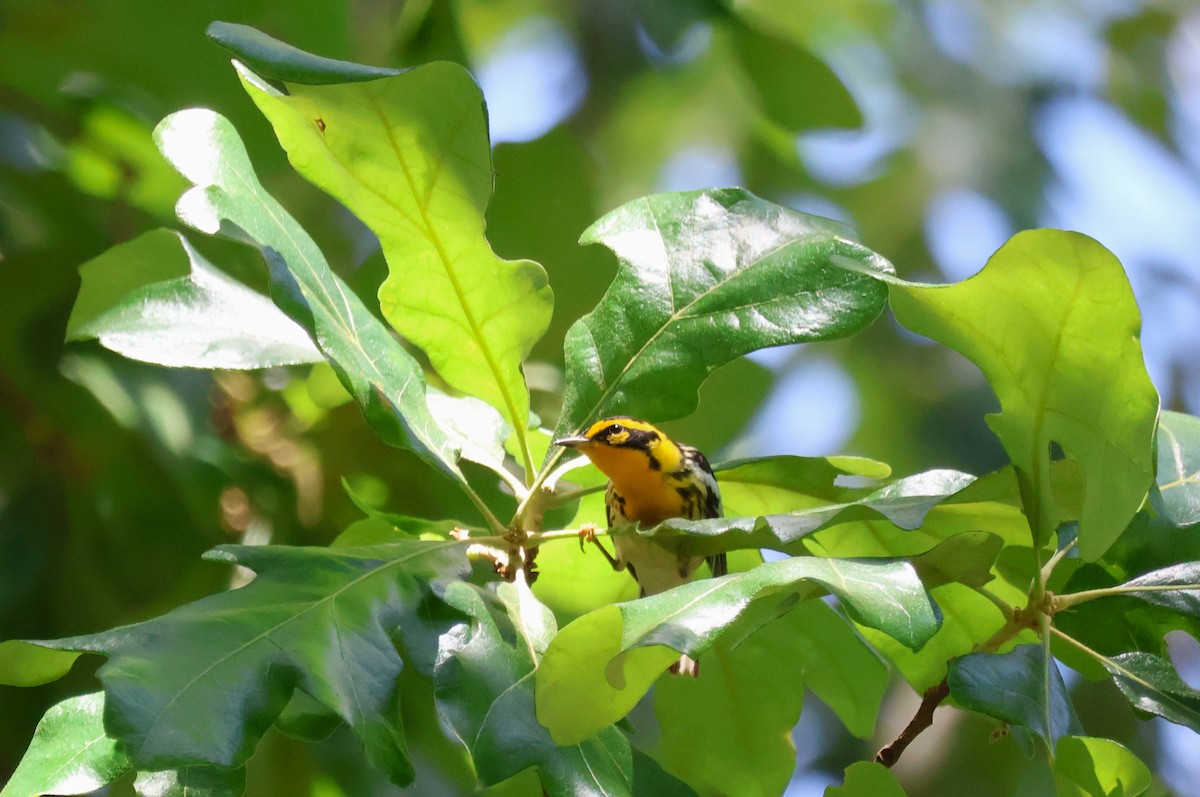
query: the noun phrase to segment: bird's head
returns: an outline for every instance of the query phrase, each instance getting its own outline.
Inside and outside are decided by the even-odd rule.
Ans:
[[[607,418],[597,421],[580,434],[555,440],[553,444],[578,450],[586,456],[619,487],[630,480],[645,478],[647,470],[654,472],[669,472],[678,468],[681,461],[680,449],[659,429],[647,422],[627,417],[620,416]]]

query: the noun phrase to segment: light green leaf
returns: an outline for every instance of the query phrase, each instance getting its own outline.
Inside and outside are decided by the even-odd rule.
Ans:
[[[1078,735],[1082,730],[1061,676],[1053,660],[1046,658],[1042,644],[1020,645],[1007,653],[973,653],[951,661],[947,677],[952,696],[962,707],[982,713],[1012,725],[1028,729],[1039,736],[1052,748],[1063,735]]]
[[[140,797],[241,797],[246,787],[246,772],[244,768],[230,769],[221,769],[213,767],[188,767],[183,769],[154,772],[139,772],[134,783],[135,793]]]
[[[180,234],[160,229],[114,247],[80,267],[82,284],[67,327],[67,341],[97,338],[106,348],[137,360],[173,367],[248,369],[324,361],[303,328],[286,316],[266,297],[223,274],[197,252]]]
[[[816,594],[823,588],[835,593],[855,621],[880,629],[909,647],[918,648],[934,634],[939,623],[936,611],[910,565],[899,562],[867,562],[795,557],[761,565],[749,571],[690,583],[647,598],[603,608],[577,619],[560,631],[548,649],[537,676],[537,715],[558,743],[567,745],[586,738],[625,715],[680,652],[696,658],[708,650],[760,594],[798,593],[802,598]]]
[[[862,491],[841,487],[835,483],[838,478],[850,475],[876,479],[889,477],[891,470],[886,464],[865,458],[851,457],[825,457],[774,456],[716,464],[714,469],[720,483],[726,516],[763,516],[847,501]]]
[[[389,444],[413,448],[428,461],[462,480],[456,462],[458,453],[435,422],[426,405],[424,375],[417,362],[331,270],[317,246],[285,209],[259,185],[241,140],[228,120],[211,111],[197,108],[169,115],[155,130],[155,138],[167,159],[196,186],[181,198],[176,210],[183,221],[201,232],[219,234],[254,245],[263,253],[271,277],[273,301],[287,314],[305,328],[332,365],[376,432]]]
[[[471,618],[470,623],[458,625],[442,636],[434,676],[435,690],[442,715],[470,751],[482,786],[495,785],[531,767],[537,767],[544,790],[551,795],[632,795],[633,759],[628,741],[614,726],[574,745],[557,746],[534,716],[534,672],[555,630],[554,618],[522,584],[499,583],[494,593],[460,582],[445,586],[442,599]]]
[[[905,792],[891,771],[881,764],[875,762],[859,761],[846,768],[844,785],[827,787],[823,797],[905,797]]]
[[[777,795],[783,792],[795,767],[795,750],[789,734],[799,717],[805,686],[830,705],[851,731],[862,739],[870,736],[888,679],[887,669],[842,618],[821,601],[803,601],[740,641],[727,633],[700,660],[701,678],[664,678],[655,685],[654,702],[662,735],[660,746],[662,763],[704,794]],[[762,607],[769,613],[778,612],[770,600],[753,602],[747,615]]]
[[[1101,657],[1101,662],[1109,672],[1117,686],[1135,708],[1160,716],[1170,721],[1200,732],[1200,692],[1187,685],[1180,677],[1170,661],[1146,652],[1130,652],[1111,657]]]
[[[396,683],[404,664],[396,647],[396,634],[403,641],[409,662],[430,673],[439,635],[451,622],[434,609],[428,579],[462,577],[468,571],[462,544],[455,541],[433,542],[402,540],[374,546],[334,548],[220,546],[208,557],[251,568],[259,574],[247,587],[213,595],[145,622],[98,634],[37,643],[62,649],[102,653],[110,658],[97,672],[108,699],[106,724],[139,769],[154,771],[201,765],[231,768],[244,764],[258,740],[280,715],[296,687],[339,715],[359,737],[369,761],[400,785],[412,780],[396,699]]]
[[[1085,235],[1052,230],[1020,232],[992,256],[984,270],[969,280],[950,286],[927,286],[892,280],[890,301],[900,323],[964,354],[981,369],[1001,402],[1001,412],[988,418],[1017,470],[1022,498],[1033,530],[1035,547],[1046,541],[1058,525],[1059,514],[1051,487],[1051,443],[1057,443],[1082,469],[1085,485],[1078,535],[1081,555],[1088,561],[1097,559],[1124,530],[1153,483],[1152,438],[1158,411],[1158,396],[1146,372],[1139,340],[1140,316],[1125,274],[1115,256]]]
[[[1200,523],[1200,418],[1176,412],[1164,411],[1159,420],[1157,439],[1157,484],[1153,496],[1155,508],[1164,519],[1179,527]]]
[[[450,63],[432,63],[395,76],[372,81],[329,85],[288,84],[284,94],[242,69],[243,86],[270,122],[296,171],[351,209],[379,238],[391,272],[379,291],[382,313],[400,334],[424,350],[437,372],[456,390],[481,398],[498,409],[512,428],[524,433],[529,424],[528,395],[520,365],[549,325],[554,299],[542,266],[527,260],[507,261],[495,256],[484,234],[484,214],[494,183],[482,92],[465,69]]]
[[[930,589],[932,596],[941,613],[941,625],[934,637],[918,651],[912,651],[880,631],[860,626],[858,630],[869,643],[896,667],[917,693],[922,693],[945,678],[949,661],[973,651],[1002,627],[1006,620],[995,604],[974,590],[962,584],[950,583]]]
[[[767,346],[846,337],[868,326],[881,312],[885,291],[871,276],[834,265],[835,258],[847,259],[866,271],[893,272],[889,262],[847,238],[847,231],[836,223],[773,205],[737,188],[644,196],[609,213],[586,230],[580,242],[604,244],[618,256],[618,274],[596,309],[572,326],[565,340],[566,390],[556,434],[569,434],[602,415],[629,414],[661,421],[679,417],[696,408],[698,387],[712,370],[736,357]]]
[[[1064,736],[1058,740],[1053,766],[1056,797],[1136,797],[1146,791],[1153,784],[1149,768],[1123,745],[1109,739],[1077,736]]]
[[[112,782],[130,769],[129,761],[117,748],[116,741],[106,736],[103,723],[104,694],[95,692],[67,699],[50,708],[39,723],[29,747],[6,786],[0,792],[0,797],[34,797],[45,794],[73,795],[90,793]]]
[[[78,657],[77,653],[49,649],[19,640],[0,641],[0,685],[29,687],[49,683],[59,679],[69,671]]]

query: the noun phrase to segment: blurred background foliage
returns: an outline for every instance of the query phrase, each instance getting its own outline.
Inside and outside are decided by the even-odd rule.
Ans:
[[[1050,225],[1088,232],[1121,257],[1143,310],[1145,355],[1166,409],[1200,410],[1200,5],[1122,0],[940,0],[899,4],[874,0],[619,0],[567,3],[560,0],[322,0],[207,2],[5,0],[0,15],[0,638],[65,636],[140,620],[230,584],[230,572],[198,560],[201,551],[227,540],[322,545],[361,514],[346,495],[398,512],[429,517],[472,516],[459,493],[410,455],[384,447],[370,434],[327,367],[215,374],[148,367],[89,345],[61,344],[81,263],[153,226],[176,226],[171,208],[184,185],[155,151],[149,132],[163,115],[183,107],[212,107],[234,121],[265,184],[318,240],[333,265],[370,303],[386,268],[375,241],[352,216],[291,172],[268,126],[240,89],[224,52],[203,37],[212,19],[246,23],[310,52],[389,67],[452,59],[472,69],[488,98],[497,179],[487,233],[499,255],[537,259],[548,269],[557,299],[553,323],[528,369],[537,413],[552,421],[561,384],[561,339],[568,325],[597,302],[615,271],[607,251],[575,245],[580,232],[607,209],[649,192],[738,184],[776,202],[847,221],[906,278],[942,282],[966,279],[1013,231]],[[718,459],[774,453],[857,453],[890,462],[899,475],[941,465],[983,474],[1004,460],[983,418],[996,404],[974,367],[952,352],[916,338],[885,317],[864,335],[835,344],[772,350],[725,367],[705,386],[699,411],[669,428]],[[1036,795],[1050,791],[1049,773],[1006,741],[988,744],[989,723],[944,711],[898,769],[911,794]],[[396,791],[362,768],[351,743],[339,733],[314,748],[273,735],[251,762],[248,794],[337,795]],[[1134,720],[1112,687],[1074,680],[1085,729],[1130,744],[1176,794],[1200,794],[1200,748],[1188,730]],[[902,688],[887,705],[872,743],[850,739],[821,704],[810,700],[796,735],[799,765],[789,795],[816,794],[905,723],[916,700]],[[91,689],[95,662],[82,661],[68,679],[38,690],[0,689],[0,779],[12,772],[45,708],[68,694]],[[413,791],[447,795],[472,788],[458,750],[425,733],[414,756],[430,768]],[[250,250],[193,236],[193,243],[230,274],[261,289],[265,277]],[[1197,685],[1195,642],[1184,640],[1176,664]],[[418,695],[429,686],[408,678],[403,689]],[[432,715],[406,718],[427,729]]]

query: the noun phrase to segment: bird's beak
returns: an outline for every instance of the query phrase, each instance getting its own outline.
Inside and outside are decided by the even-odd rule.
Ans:
[[[581,435],[576,435],[557,439],[553,441],[553,445],[576,449],[582,448],[592,442],[589,438]]]

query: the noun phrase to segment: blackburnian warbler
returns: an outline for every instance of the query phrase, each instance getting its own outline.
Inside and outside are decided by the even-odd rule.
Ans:
[[[696,448],[676,442],[650,423],[627,417],[609,417],[596,422],[580,435],[556,439],[553,444],[578,450],[589,458],[610,480],[604,496],[609,527],[638,523],[647,528],[670,518],[702,519],[722,516],[720,489],[707,458]],[[616,570],[627,569],[640,586],[642,596],[657,594],[688,581],[703,559],[681,552],[678,538],[660,542],[635,533],[614,535],[615,558],[598,542],[593,527],[586,527],[580,537],[595,543]],[[684,655],[671,671],[696,676],[699,665]],[[727,568],[724,552],[707,559],[714,576],[724,575]]]

